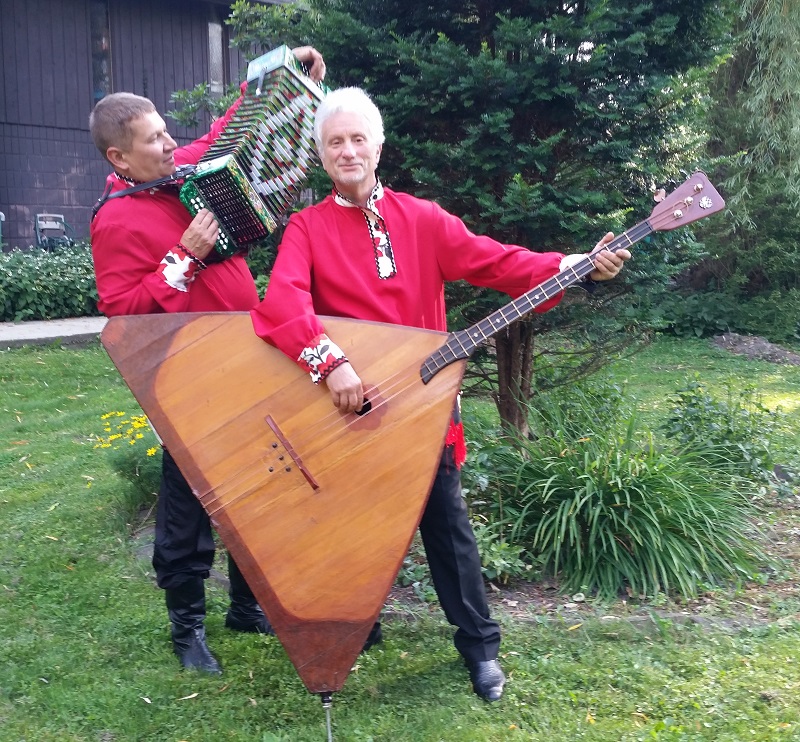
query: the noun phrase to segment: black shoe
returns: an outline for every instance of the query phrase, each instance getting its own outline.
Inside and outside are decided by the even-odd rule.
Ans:
[[[222,674],[222,668],[208,647],[205,640],[205,631],[203,627],[180,631],[177,636],[173,630],[173,649],[184,669],[192,669],[212,674]]]
[[[173,650],[184,668],[195,669],[213,674],[220,674],[222,671],[219,663],[206,644],[204,623],[205,615],[205,598],[203,577],[192,576],[179,586],[165,589],[165,597],[171,624]]]
[[[232,604],[226,615],[225,626],[232,630],[247,633],[256,633],[274,636],[275,632],[272,626],[266,616],[258,605],[249,606],[247,611],[243,611],[240,606]]]
[[[374,646],[381,643],[383,640],[381,624],[380,622],[375,622],[362,648],[361,653],[364,653]]]
[[[499,662],[496,660],[467,662],[468,669],[474,692],[485,701],[493,702],[498,700],[502,697],[505,680],[505,676]]]
[[[233,630],[248,633],[258,633],[268,635],[275,635],[274,630],[255,597],[250,587],[233,559],[228,555],[228,571],[230,584],[229,593],[231,604],[226,616],[225,626]]]

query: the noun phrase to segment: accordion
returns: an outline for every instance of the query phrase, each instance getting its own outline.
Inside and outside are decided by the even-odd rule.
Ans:
[[[248,65],[246,94],[234,115],[181,187],[180,199],[194,217],[204,207],[213,213],[219,224],[219,238],[209,259],[222,260],[243,251],[266,237],[277,228],[280,219],[298,199],[310,169],[317,161],[313,140],[314,113],[328,90],[325,86],[310,79],[305,68],[286,46],[281,46],[254,60]]]

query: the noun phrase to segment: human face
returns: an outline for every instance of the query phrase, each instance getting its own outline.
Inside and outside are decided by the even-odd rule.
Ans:
[[[361,114],[349,112],[337,112],[329,117],[322,126],[322,148],[321,159],[324,168],[340,192],[355,202],[364,205],[376,184],[375,170],[378,164],[382,147],[375,143],[365,119]]]
[[[177,145],[173,138],[168,134],[164,120],[157,112],[153,111],[129,122],[129,128],[132,135],[130,145],[124,150],[118,149],[116,159],[111,159],[119,173],[137,181],[147,182],[171,175],[176,169],[173,155]]]

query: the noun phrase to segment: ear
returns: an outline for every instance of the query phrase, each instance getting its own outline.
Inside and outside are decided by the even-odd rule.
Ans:
[[[382,144],[378,146],[376,156],[376,165],[379,163],[383,145]]]
[[[129,165],[126,159],[125,153],[120,148],[111,146],[106,150],[106,157],[115,169],[123,174],[129,169]]]

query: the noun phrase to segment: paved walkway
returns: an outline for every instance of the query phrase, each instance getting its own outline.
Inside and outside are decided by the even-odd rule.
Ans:
[[[0,350],[28,345],[46,345],[59,342],[64,344],[83,345],[95,340],[99,335],[107,320],[105,317],[84,317],[78,318],[10,323],[11,322],[0,323]]]

